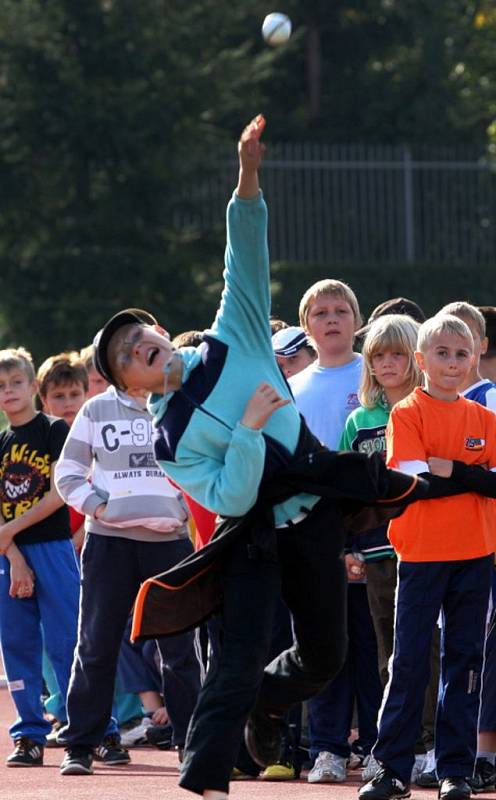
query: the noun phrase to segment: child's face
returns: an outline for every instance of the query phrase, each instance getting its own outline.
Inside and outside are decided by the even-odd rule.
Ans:
[[[276,356],[276,360],[286,378],[290,378],[300,372],[312,363],[315,357],[304,347],[303,347],[293,355],[284,357],[285,356]]]
[[[338,356],[348,352],[352,355],[353,349],[353,343],[356,326],[353,310],[346,300],[338,296],[324,294],[314,300],[309,307],[306,324],[308,332],[315,343],[319,355]]]
[[[95,367],[91,366],[88,370],[88,380],[89,386],[88,388],[87,399],[91,398],[106,391],[109,385],[107,381],[99,374]]]
[[[480,361],[480,365],[479,369],[481,377],[489,380],[496,384],[496,356],[491,355],[491,356],[485,355]]]
[[[31,381],[23,370],[15,367],[10,370],[0,370],[0,409],[4,411],[8,417],[17,416],[25,412],[33,407],[33,398],[37,390],[37,386],[36,381]]]
[[[86,399],[86,394],[83,385],[79,382],[60,384],[49,382],[45,394],[42,398],[43,411],[49,415],[62,418],[71,426],[78,412]]]
[[[487,351],[488,341],[487,337],[481,338],[480,333],[478,328],[473,320],[459,315],[463,322],[464,321],[471,331],[474,342],[474,352],[475,364],[478,364],[481,356]]]
[[[117,332],[115,342],[111,342],[109,346],[109,359],[116,379],[131,393],[141,391],[162,393],[164,385],[164,369],[171,361],[174,351],[168,333],[158,326],[133,324],[124,326]]]
[[[399,388],[408,381],[407,374],[409,363],[409,355],[399,349],[389,348],[375,351],[371,358],[371,363],[376,381],[385,389],[395,389]]]
[[[450,400],[455,399],[460,388],[464,385],[472,367],[474,359],[472,342],[464,337],[448,333],[442,333],[433,336],[425,352],[416,352],[415,356],[419,365],[425,376],[426,388],[431,395],[440,399]]]

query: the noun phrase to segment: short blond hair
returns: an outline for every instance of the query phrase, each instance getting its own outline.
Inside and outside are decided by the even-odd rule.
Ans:
[[[317,299],[325,295],[340,298],[349,304],[353,312],[355,320],[355,325],[357,329],[362,323],[362,319],[357,298],[351,287],[342,281],[334,279],[324,279],[315,283],[306,290],[299,304],[299,317],[300,325],[307,331],[307,324],[308,314],[312,303]]]
[[[94,367],[94,349],[93,344],[90,344],[85,347],[81,349],[79,353],[79,357],[84,365],[88,371]]]
[[[478,308],[467,302],[463,301],[457,301],[446,305],[437,313],[441,314],[454,316],[463,320],[464,322],[468,320],[474,324],[479,334],[481,340],[485,338],[486,334],[486,322],[484,317]]]
[[[473,338],[469,327],[463,320],[453,315],[438,313],[437,315],[425,321],[419,328],[417,343],[417,350],[424,354],[429,347],[431,342],[434,337],[442,334],[447,334],[466,339],[473,351],[474,345]]]
[[[0,350],[0,371],[5,371],[9,372],[15,369],[23,371],[31,384],[35,379],[35,370],[31,353],[21,346],[17,348],[11,348]]]
[[[382,387],[375,376],[372,361],[373,356],[381,350],[397,350],[408,355],[408,364],[404,379],[408,382],[407,394],[421,383],[421,372],[416,362],[414,355],[417,343],[419,324],[408,315],[400,314],[391,314],[379,317],[371,323],[363,344],[362,352],[363,358],[363,368],[358,395],[361,406],[371,409],[377,405],[382,393]]]

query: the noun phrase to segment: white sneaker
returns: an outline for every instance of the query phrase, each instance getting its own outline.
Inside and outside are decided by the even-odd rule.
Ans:
[[[344,782],[346,779],[346,758],[337,755],[326,751],[323,751],[318,754],[314,765],[308,774],[307,781],[311,783]]]
[[[431,749],[426,754],[421,768],[416,776],[415,782],[420,786],[428,788],[435,787],[438,783],[436,768],[436,761],[435,750]]]
[[[372,754],[370,754],[364,758],[362,771],[361,776],[361,780],[364,782],[368,782],[372,780],[381,767]]]
[[[143,717],[139,723],[131,729],[122,731],[120,736],[121,744],[125,747],[131,747],[148,743],[146,737],[146,729],[153,725],[153,723],[151,719],[147,717]]]
[[[415,754],[415,761],[412,770],[410,781],[410,783],[416,783],[419,776],[423,771],[425,767],[426,755],[424,754]]]

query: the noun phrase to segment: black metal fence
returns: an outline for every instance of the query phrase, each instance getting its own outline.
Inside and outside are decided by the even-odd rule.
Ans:
[[[270,213],[270,247],[272,260],[334,264],[382,264],[417,263],[460,266],[496,265],[496,172],[485,155],[471,147],[443,148],[429,147],[291,144],[273,145],[263,167],[262,183]],[[222,222],[227,198],[235,184],[237,164],[233,159],[215,157],[216,167],[205,183],[185,193],[195,204],[194,214],[185,205],[175,221],[180,227],[192,225],[207,231]]]

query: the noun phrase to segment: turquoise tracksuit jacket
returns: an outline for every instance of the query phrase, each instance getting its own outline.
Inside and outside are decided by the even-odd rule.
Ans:
[[[188,348],[181,352],[184,362],[183,383],[181,389],[165,396],[153,395],[150,404],[156,429],[155,456],[165,473],[200,504],[222,516],[242,516],[255,504],[261,482],[273,476],[295,451],[300,429],[300,417],[293,402],[273,413],[262,432],[239,424],[248,400],[262,381],[269,382],[282,396],[291,398],[291,393],[273,355],[269,322],[270,308],[270,278],[267,239],[267,209],[261,191],[257,197],[247,200],[234,195],[227,208],[227,239],[224,277],[225,285],[217,315],[211,329],[204,332],[204,341],[197,349]],[[318,499],[315,495],[298,494],[274,508],[275,524],[294,518],[303,508],[311,509]]]

